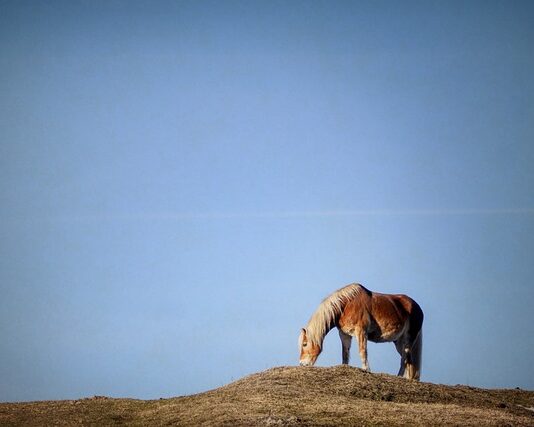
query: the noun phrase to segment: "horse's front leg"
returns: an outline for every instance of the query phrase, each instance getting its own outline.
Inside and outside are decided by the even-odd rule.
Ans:
[[[340,329],[339,330],[339,334],[342,344],[342,363],[344,364],[348,364],[349,362],[350,349],[351,345],[352,337],[349,335],[345,333]]]
[[[367,354],[367,335],[365,331],[366,330],[360,329],[357,333],[359,348],[360,357],[362,362],[362,369],[366,371],[370,371],[370,368],[368,363]]]

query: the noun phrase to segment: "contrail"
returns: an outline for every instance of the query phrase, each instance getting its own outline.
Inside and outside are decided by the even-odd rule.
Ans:
[[[153,219],[216,219],[249,218],[288,218],[325,217],[390,216],[454,216],[477,215],[527,215],[534,214],[534,208],[522,208],[520,209],[409,209],[401,210],[390,209],[368,210],[329,210],[307,211],[280,211],[228,213],[204,213],[196,214],[192,213],[188,214],[181,213],[173,214],[154,215]]]
[[[365,217],[410,216],[468,216],[509,215],[534,215],[534,208],[499,208],[495,209],[463,208],[456,209],[378,209],[344,210],[276,211],[252,212],[156,212],[113,214],[61,215],[56,216],[11,218],[3,220],[19,222],[23,221],[66,222],[94,222],[117,221],[176,221],[199,220],[248,219],[320,218]]]

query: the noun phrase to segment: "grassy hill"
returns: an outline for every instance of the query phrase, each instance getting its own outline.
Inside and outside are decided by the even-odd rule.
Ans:
[[[481,389],[465,386],[447,386],[421,382],[415,382],[384,374],[370,374],[353,367],[338,366],[327,368],[279,367],[251,375],[223,387],[197,395],[149,401],[100,397],[66,401],[49,401],[25,403],[0,403],[0,425],[229,425],[304,425],[491,425],[534,426],[534,391]]]

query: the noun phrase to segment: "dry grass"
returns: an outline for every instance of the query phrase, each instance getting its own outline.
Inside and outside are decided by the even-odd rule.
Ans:
[[[463,386],[449,386],[415,382],[384,374],[370,374],[353,367],[338,366],[329,368],[280,367],[249,376],[221,388],[197,395],[152,401],[98,397],[72,401],[62,401],[0,404],[0,425],[229,425],[357,425],[453,425],[472,426],[487,425],[534,426],[534,411],[526,408],[534,408],[534,392],[518,390],[489,390]]]

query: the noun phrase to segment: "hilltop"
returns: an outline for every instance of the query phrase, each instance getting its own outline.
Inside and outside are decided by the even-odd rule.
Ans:
[[[150,401],[98,397],[76,400],[0,404],[0,425],[74,425],[78,424],[107,425],[281,425],[466,425],[497,425],[534,426],[534,391],[482,389],[460,385],[450,386],[411,381],[385,374],[372,374],[347,365],[325,368],[279,367],[248,376],[223,387],[195,395]]]

